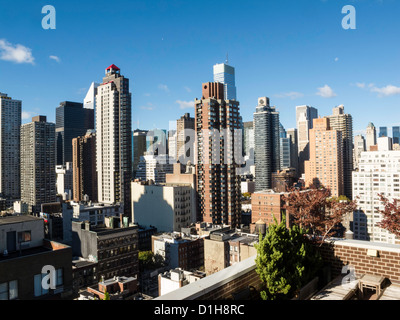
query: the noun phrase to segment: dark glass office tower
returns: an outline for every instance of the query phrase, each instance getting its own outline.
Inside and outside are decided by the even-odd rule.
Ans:
[[[379,137],[388,137],[387,127],[380,127],[379,130]]]
[[[254,114],[254,130],[255,150],[254,154],[255,158],[255,186],[257,192],[263,190],[272,188],[272,173],[280,170],[280,131],[279,112],[276,111],[276,108],[269,105],[269,98],[263,97],[258,99],[258,105]]]
[[[393,143],[395,143],[399,144],[400,142],[400,128],[399,126],[396,126],[392,127],[392,133],[393,139]]]
[[[94,129],[94,110],[83,108],[83,104],[75,102],[66,101],[60,103],[60,106],[56,110],[56,135],[57,165],[65,165],[66,162],[72,162],[72,139],[86,134],[87,130]]]

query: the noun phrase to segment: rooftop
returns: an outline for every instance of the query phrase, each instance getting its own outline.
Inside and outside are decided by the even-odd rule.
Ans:
[[[0,217],[0,226],[3,225],[20,223],[32,221],[35,221],[42,220],[41,218],[29,215],[20,215],[18,216],[10,216]]]

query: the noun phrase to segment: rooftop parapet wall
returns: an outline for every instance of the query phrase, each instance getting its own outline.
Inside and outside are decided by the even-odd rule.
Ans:
[[[354,267],[356,275],[366,274],[381,275],[389,279],[393,283],[400,284],[400,245],[393,245],[382,243],[355,240],[337,239],[331,239],[334,241],[327,242],[320,248],[323,260],[331,265],[332,275],[335,276],[341,274],[343,267],[348,266]]]
[[[400,284],[400,246],[381,243],[343,239],[332,239],[324,244],[320,249],[323,258],[326,263],[331,265],[332,276],[334,277],[341,274],[343,267],[348,265],[354,267],[357,275],[368,274],[382,275],[387,278],[393,283]],[[233,293],[237,293],[251,285],[257,289],[261,288],[261,282],[256,271],[255,256],[254,256],[243,261],[174,291],[154,299],[157,300],[219,300],[230,299]]]

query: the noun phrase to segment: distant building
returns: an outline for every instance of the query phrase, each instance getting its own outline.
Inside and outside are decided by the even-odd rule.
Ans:
[[[376,129],[373,123],[370,122],[367,127],[366,132],[366,151],[370,151],[370,147],[376,145],[377,141],[376,133]]]
[[[196,180],[196,171],[195,166],[188,162],[186,166],[176,162],[173,166],[173,173],[166,173],[166,184],[171,185],[179,186],[180,184],[185,186],[190,185],[191,189],[191,195],[190,193],[191,203],[191,222],[197,222],[197,210],[198,208],[197,203]]]
[[[214,65],[213,69],[213,73],[214,77],[212,81],[222,83],[224,86],[224,96],[226,100],[237,100],[237,94],[235,82],[235,68],[231,66],[226,63],[220,63],[222,64],[218,64]]]
[[[119,204],[111,205],[96,203],[88,202],[90,203],[82,203],[70,202],[69,205],[72,209],[73,220],[76,221],[85,222],[85,221],[89,222],[91,226],[95,227],[96,226],[105,225],[106,222],[106,218],[114,218],[118,220],[120,225],[123,226],[124,224],[127,225],[127,221],[128,217],[120,217],[124,214],[123,206]]]
[[[108,292],[110,300],[125,300],[130,298],[137,293],[138,289],[138,281],[137,277],[129,277],[121,276],[119,277],[114,277],[106,280],[102,279],[98,284],[88,287],[86,291],[80,293],[80,296],[78,300],[103,300]]]
[[[132,221],[138,224],[145,226],[153,225],[160,231],[166,232],[179,231],[184,227],[186,227],[192,223],[192,201],[193,189],[190,184],[183,185],[163,184],[164,185],[141,182],[132,182]]]
[[[357,203],[358,209],[354,214],[354,239],[395,244],[399,244],[400,242],[394,235],[376,225],[383,217],[380,211],[384,209],[383,205],[378,195],[383,193],[390,201],[400,198],[400,151],[392,151],[386,147],[381,150],[365,152],[362,153],[359,162],[359,167],[358,171],[353,172],[353,195],[358,198]],[[379,140],[387,140],[387,138],[378,138],[378,146],[380,145]]]
[[[0,196],[11,201],[20,199],[21,186],[20,173],[21,143],[20,139],[21,133],[21,115],[22,101],[13,99],[6,94],[0,92],[0,133],[1,137],[0,150]]]
[[[137,168],[136,175],[136,179],[143,181],[147,181],[152,180],[155,184],[161,183],[165,183],[167,174],[173,173],[173,165],[175,161],[166,154],[160,155],[146,155],[141,157]]]
[[[71,264],[72,252],[71,247],[60,243],[46,240],[44,236],[44,219],[27,215],[22,216],[0,217],[0,234],[3,235],[0,239],[0,278],[0,300],[37,300],[70,298],[72,291],[72,273]],[[42,280],[45,275],[43,272],[43,266],[51,266],[55,269],[56,275],[55,289],[46,287],[42,285]]]
[[[310,160],[305,162],[305,179],[306,187],[313,185],[317,187],[323,186],[330,189],[333,196],[337,197],[343,194],[344,190],[343,179],[343,140],[341,131],[331,129],[329,118],[319,118],[314,120],[313,129],[311,129],[309,134],[310,140],[309,146],[310,154]]]
[[[393,144],[400,144],[400,126],[393,126],[392,128],[392,132]]]
[[[254,114],[255,149],[254,155],[255,167],[255,174],[256,190],[262,190],[271,187],[271,173],[280,170],[280,131],[279,112],[277,112],[275,107],[271,107],[269,103],[269,97],[258,98],[258,105]]]
[[[246,234],[234,231],[236,229],[232,229],[228,230],[218,230],[210,233],[209,238],[204,238],[204,266],[206,275],[210,275],[222,270],[234,264],[244,260],[257,254],[254,244],[258,242],[258,235]]]
[[[379,127],[379,137],[388,137],[388,132],[387,127]]]
[[[56,182],[57,188],[57,194],[62,195],[66,195],[66,199],[64,200],[70,200],[72,199],[73,191],[73,172],[72,163],[68,162],[64,165],[57,165],[55,169],[56,171],[57,178]]]
[[[138,248],[138,226],[132,225],[125,227],[120,227],[116,221],[111,225],[107,226],[91,226],[89,222],[78,222],[72,221],[73,240],[72,245],[74,257],[81,257],[93,261],[97,263],[97,279],[105,278],[106,279],[116,276],[128,276],[137,277],[139,271]],[[110,223],[115,219],[108,219]]]
[[[361,134],[354,137],[354,145],[353,156],[354,160],[353,161],[353,166],[354,170],[358,169],[359,160],[362,152],[366,151],[366,142],[364,137]]]
[[[105,71],[105,76],[102,82],[97,88],[96,103],[96,162],[98,185],[98,202],[110,204],[121,203],[124,205],[124,213],[128,218],[131,214],[130,209],[130,184],[132,176],[132,133],[131,122],[132,116],[131,94],[129,91],[129,79],[123,76],[117,66],[111,65]]]
[[[185,270],[198,269],[204,265],[204,239],[199,236],[190,236],[175,232],[173,233],[165,233],[158,235],[152,235],[152,250],[155,255],[160,255],[169,269],[180,268]]]
[[[132,166],[133,176],[135,179],[138,168],[138,167],[140,160],[140,158],[146,154],[147,150],[147,132],[149,131],[144,130],[140,130],[138,129],[133,131],[132,142],[132,148],[133,152],[132,161]]]
[[[353,124],[352,115],[344,113],[344,105],[339,106],[334,108],[332,116],[328,116],[329,120],[330,129],[340,131],[342,134],[342,146],[343,168],[343,194],[350,199],[352,199],[352,182],[353,160]]]
[[[298,180],[297,177],[297,173],[296,169],[292,168],[287,168],[274,173],[272,173],[272,189],[276,192],[286,192],[297,184]]]
[[[298,154],[298,132],[296,128],[286,129],[287,137],[290,138],[291,145],[290,154],[290,167],[295,169],[296,170],[296,174],[298,175],[299,169],[298,161],[299,163]]]
[[[85,134],[87,130],[94,129],[94,109],[84,108],[82,103],[66,101],[60,103],[59,107],[56,108],[56,125],[55,129],[56,133],[57,165],[64,165],[68,162],[72,162],[72,139]]]
[[[225,100],[223,83],[202,83],[202,98],[195,101],[196,136],[197,164],[196,168],[198,200],[198,221],[202,221],[217,224],[230,224],[235,227],[240,224],[241,209],[240,204],[241,195],[240,186],[240,176],[237,172],[239,165],[237,158],[242,154],[241,139],[237,136],[242,126],[239,110],[239,102],[235,100]]]
[[[194,148],[195,144],[195,118],[190,117],[190,113],[185,113],[181,118],[176,121],[177,126],[176,131],[176,154],[175,159],[181,163],[186,165],[189,161],[193,163],[195,159],[195,152]]]
[[[298,138],[298,152],[299,162],[298,175],[300,176],[305,173],[304,162],[309,159],[309,130],[313,128],[313,120],[318,118],[318,109],[308,106],[304,105],[302,106],[296,106],[296,118]]]
[[[86,135],[75,138],[72,140],[73,156],[72,168],[73,174],[73,200],[77,202],[91,200],[89,201],[97,202],[98,196],[98,186],[96,166],[96,135],[94,131],[88,131]]]
[[[158,279],[159,297],[165,294],[173,291],[182,287],[186,285],[194,282],[205,277],[206,275],[205,273],[197,271],[194,272],[182,270],[181,268],[176,268],[158,275]]]
[[[267,190],[259,191],[252,194],[251,202],[252,210],[252,215],[251,222],[253,226],[260,220],[266,223],[267,226],[275,223],[275,219],[278,224],[279,223],[286,219],[286,225],[289,226],[289,220],[286,214],[286,210],[284,209],[284,205],[283,196],[288,193],[284,192],[276,192],[272,190],[268,189]]]
[[[21,125],[21,201],[29,205],[28,210],[30,212],[40,213],[40,204],[45,203],[56,202],[56,175],[55,168],[56,164],[55,157],[55,124],[47,122],[45,116],[32,117],[32,122]]]

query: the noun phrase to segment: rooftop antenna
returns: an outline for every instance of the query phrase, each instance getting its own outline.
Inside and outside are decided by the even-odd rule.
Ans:
[[[229,61],[228,58],[228,54],[227,52],[226,59],[226,63],[227,65]]]

